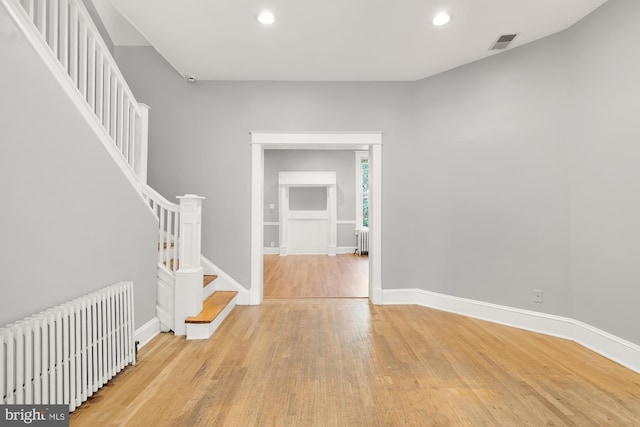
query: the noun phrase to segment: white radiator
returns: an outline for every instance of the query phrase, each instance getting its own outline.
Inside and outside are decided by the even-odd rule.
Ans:
[[[368,254],[369,248],[369,231],[367,227],[357,230],[358,233],[357,238],[357,243],[358,245],[357,250],[360,255]]]
[[[3,404],[69,404],[70,413],[127,365],[135,363],[133,288],[132,282],[121,282],[60,305],[0,329],[0,393]]]

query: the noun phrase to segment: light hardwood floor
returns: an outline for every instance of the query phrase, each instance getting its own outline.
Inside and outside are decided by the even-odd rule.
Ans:
[[[333,297],[368,297],[368,257],[349,254],[341,254],[336,256],[316,255],[291,255],[284,257],[277,255],[264,255],[264,281],[263,294],[265,298],[276,297],[280,298]]]
[[[127,369],[71,415],[71,426],[457,426],[640,426],[640,376],[572,342],[417,306],[372,306],[364,299],[271,299],[258,306],[237,306],[209,341],[190,341],[164,333],[142,349],[137,367]]]

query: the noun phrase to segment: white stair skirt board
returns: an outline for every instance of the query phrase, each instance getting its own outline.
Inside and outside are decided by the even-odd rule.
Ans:
[[[383,304],[387,305],[398,304],[414,304],[514,327],[574,341],[579,344],[640,374],[640,346],[574,319],[538,312],[499,305],[452,296],[419,289],[383,289]]]
[[[134,337],[135,341],[139,342],[136,349],[140,350],[142,348],[161,332],[161,327],[159,319],[156,316],[139,328],[135,330]]]
[[[236,305],[237,294],[212,322],[201,324],[192,323],[186,324],[186,340],[206,339],[210,338]]]
[[[225,272],[204,256],[201,256],[201,263],[205,275],[216,275],[219,277],[212,283],[215,283],[215,290],[220,291],[235,291],[239,293],[236,296],[238,305],[250,305],[250,294],[249,290],[241,285]]]
[[[175,279],[171,272],[162,264],[158,264],[157,273],[156,313],[159,320],[161,330],[166,332],[174,328],[174,299]]]

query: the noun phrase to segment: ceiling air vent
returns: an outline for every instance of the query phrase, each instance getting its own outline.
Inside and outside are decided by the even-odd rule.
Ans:
[[[491,45],[490,50],[502,50],[506,49],[515,38],[516,38],[517,34],[506,34],[498,37],[498,39]]]

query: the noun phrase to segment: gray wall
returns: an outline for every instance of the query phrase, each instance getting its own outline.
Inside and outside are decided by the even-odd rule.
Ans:
[[[323,211],[327,210],[327,187],[291,187],[289,190],[289,208],[294,211]]]
[[[322,150],[266,150],[264,158],[264,209],[266,222],[279,222],[278,172],[324,171],[335,171],[337,181],[336,185],[337,221],[355,221],[355,155],[353,151],[341,150],[330,151]],[[338,224],[337,247],[351,247],[356,245],[355,231],[355,224]],[[265,225],[264,246],[269,247],[272,241],[277,248],[279,244],[278,226]],[[308,209],[314,206],[307,201],[301,208]],[[276,209],[270,209],[269,204],[274,204]],[[292,207],[296,200],[291,199]]]
[[[0,50],[4,62],[0,70],[0,124],[2,139],[0,146],[0,184],[4,207],[0,211],[0,223],[4,225],[0,254],[2,277],[0,285],[0,326],[38,312],[118,281],[129,280],[134,281],[136,327],[140,326],[155,317],[156,227],[153,217],[42,62],[7,16],[4,8],[0,7]]]
[[[423,168],[411,164],[404,172],[406,182],[422,182],[415,200],[405,199],[384,216],[385,223],[402,222],[406,233],[424,244],[421,249],[406,251],[407,264],[412,265],[405,274],[410,288],[424,282],[427,289],[457,296],[562,315],[571,315],[571,289],[569,279],[567,173],[566,151],[568,98],[564,35],[560,34],[422,81],[417,84],[416,119],[417,143],[411,155]],[[402,220],[403,213],[414,209],[423,213],[421,227]],[[533,289],[544,290],[544,304],[533,303]]]
[[[107,47],[112,54],[114,53],[114,45],[112,40],[103,22],[101,17],[96,8],[92,0],[83,0],[83,3],[85,6],[95,24]]]
[[[201,81],[194,84],[186,83],[164,59],[150,47],[116,47],[116,58],[138,100],[151,106],[150,120],[149,179],[152,186],[170,199],[183,193],[196,193],[206,197],[203,206],[203,254],[245,287],[250,287],[250,241],[251,173],[250,130],[302,131],[345,131],[384,130],[384,174],[385,188],[399,188],[403,181],[397,171],[402,165],[391,166],[391,158],[404,159],[403,152],[412,142],[410,113],[413,106],[407,102],[416,85],[411,83],[215,82]],[[404,266],[392,263],[387,257],[383,262],[383,279],[387,287],[403,287]],[[385,253],[390,255],[404,249],[404,238],[397,234],[397,224],[384,224]],[[408,193],[386,192],[384,216],[393,207],[393,198],[413,197]],[[387,164],[392,174],[385,174]],[[408,212],[410,216],[420,217],[415,213]]]
[[[168,197],[194,191],[206,196],[204,253],[245,286],[249,286],[250,130],[334,131],[377,130],[384,132],[383,163],[383,243],[382,266],[384,288],[418,288],[505,305],[573,317],[640,344],[637,308],[639,271],[635,266],[639,257],[637,214],[640,206],[637,178],[638,138],[638,60],[633,43],[638,39],[639,3],[632,0],[611,0],[572,29],[487,59],[414,83],[202,82],[189,86],[152,48],[116,48],[117,57],[137,96],[152,107],[151,182]],[[532,303],[534,288],[545,291],[544,304]]]
[[[569,139],[571,234],[571,269],[574,315],[578,319],[636,343],[640,344],[640,317],[638,307],[640,299],[640,139],[640,58],[637,44],[640,38],[640,2],[633,0],[611,0],[568,32],[570,39],[570,91],[572,102],[570,111],[574,133]]]

